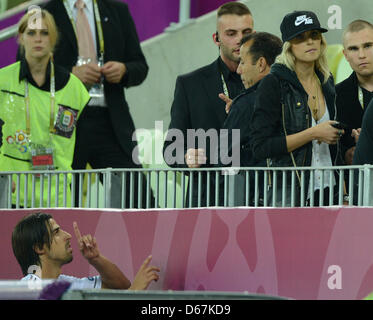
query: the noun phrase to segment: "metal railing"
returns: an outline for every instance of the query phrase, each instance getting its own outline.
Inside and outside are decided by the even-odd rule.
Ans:
[[[193,22],[194,22],[194,20],[190,18],[190,11],[191,5],[190,0],[180,0],[179,7],[179,20],[177,23],[171,22],[169,26],[165,30],[165,32],[172,32],[178,30],[183,27]]]
[[[137,291],[131,290],[104,290],[96,289],[74,290],[68,289],[61,298],[63,300],[191,300],[189,299],[198,300],[288,300],[288,298],[263,294],[258,294],[250,293],[246,291],[242,292],[204,291],[185,291],[163,290],[141,290]],[[41,294],[55,290],[51,284],[58,284],[58,280],[23,281],[15,280],[0,280],[0,300],[34,300],[39,299]]]
[[[46,171],[4,172],[0,173],[0,208],[22,208],[69,207],[100,208],[185,208],[195,207],[228,206],[278,207],[347,205],[373,206],[372,171],[373,165],[357,166],[328,167],[318,168],[230,168],[178,169],[113,169],[69,171]],[[321,190],[328,185],[336,185],[325,192],[320,192],[319,197],[307,190],[315,190],[316,178]],[[349,195],[348,201],[343,197]]]

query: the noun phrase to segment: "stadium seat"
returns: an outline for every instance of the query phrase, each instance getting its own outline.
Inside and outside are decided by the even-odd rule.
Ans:
[[[331,44],[333,45],[328,45],[326,54],[329,68],[331,72],[332,73],[336,84],[348,78],[352,71],[352,70],[349,64],[345,58],[343,54],[343,46],[340,44]]]

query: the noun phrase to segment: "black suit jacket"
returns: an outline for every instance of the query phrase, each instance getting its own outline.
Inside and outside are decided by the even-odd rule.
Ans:
[[[200,148],[205,146],[197,145],[195,140],[188,144],[187,137],[187,129],[193,129],[195,130],[202,129],[206,132],[210,129],[215,129],[217,134],[222,127],[227,116],[225,109],[225,103],[217,96],[223,92],[223,86],[221,78],[221,72],[219,58],[212,63],[187,74],[177,77],[173,102],[171,108],[171,120],[167,137],[164,143],[164,158],[166,163],[172,167],[186,167],[184,156],[188,148]],[[201,206],[215,205],[215,172],[211,177],[210,191],[210,204],[207,204],[206,185],[207,184],[206,175],[202,175]],[[212,145],[211,149],[208,138],[206,148],[207,164],[202,167],[210,167],[217,163],[216,146]],[[166,149],[171,145],[176,143],[178,149],[184,152],[172,153],[173,157],[177,156],[177,163],[171,164],[168,159]],[[198,206],[198,200],[197,175],[195,175],[193,193],[192,206]],[[181,131],[183,135],[183,140],[173,138],[170,129],[177,129]],[[175,140],[181,143],[180,146]],[[216,163],[211,162],[214,159]]]
[[[122,148],[127,155],[129,159],[132,159],[132,151],[137,143],[132,141],[132,137],[135,127],[125,97],[123,88],[141,84],[146,77],[148,72],[148,66],[140,46],[138,37],[134,23],[129,11],[127,4],[118,1],[110,0],[97,0],[98,5],[101,18],[105,45],[104,62],[115,61],[125,63],[127,71],[120,84],[112,84],[104,81],[104,87],[105,95],[109,110],[110,116],[115,133]],[[59,33],[59,38],[54,55],[55,63],[60,65],[71,71],[76,64],[78,55],[78,49],[76,36],[62,0],[52,0],[43,7],[53,15],[56,22]],[[97,45],[99,48],[99,42],[97,38]]]
[[[197,148],[202,146],[195,146],[187,143],[187,129],[202,129],[207,132],[210,129],[214,129],[218,132],[222,128],[227,115],[225,111],[225,103],[217,96],[223,92],[223,88],[219,63],[219,58],[212,63],[187,74],[177,77],[174,95],[174,99],[171,108],[171,119],[169,129],[179,129],[183,133],[184,141],[183,146],[184,154],[178,154],[178,162],[184,164],[170,164],[165,156],[166,163],[173,167],[186,167],[184,159],[184,155],[188,148]],[[207,161],[209,164],[215,150],[211,150],[208,142],[206,148]],[[164,144],[164,151],[174,140],[169,133]],[[210,164],[205,166],[212,166]]]
[[[239,143],[240,155],[240,167],[252,167],[257,165],[258,161],[253,156],[250,145],[250,132],[249,132],[252,115],[253,115],[256,96],[256,92],[259,82],[258,82],[251,87],[247,89],[233,100],[230,110],[222,128],[228,130],[228,154],[230,155],[233,151],[234,145],[232,135],[233,137],[232,129],[240,129],[240,139]],[[220,161],[224,160],[219,157]],[[223,162],[220,166],[224,166]]]
[[[350,76],[350,77],[340,83],[336,85],[336,95],[337,119],[348,126],[344,134],[341,139],[342,158],[344,159],[345,153],[347,150],[355,145],[354,139],[351,136],[352,129],[361,128],[363,116],[365,110],[361,106],[358,97],[358,82],[357,77],[354,71]]]

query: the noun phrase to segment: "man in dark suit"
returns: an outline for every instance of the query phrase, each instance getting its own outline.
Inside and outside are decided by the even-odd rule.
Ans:
[[[351,166],[355,148],[355,140],[353,136],[358,135],[360,130],[364,113],[373,96],[373,25],[367,21],[361,20],[355,20],[348,25],[343,35],[344,54],[353,71],[350,77],[337,85],[336,88],[337,98],[336,102],[338,119],[342,122],[348,125],[344,135],[341,139],[342,155],[347,165]]]
[[[222,92],[226,98],[234,99],[244,88],[240,78],[236,73],[239,62],[240,41],[244,35],[253,32],[253,19],[250,11],[244,4],[237,2],[227,2],[217,10],[217,30],[213,35],[213,41],[219,48],[219,57],[211,64],[184,75],[179,76],[176,81],[174,99],[171,109],[171,120],[164,146],[164,159],[169,166],[189,168],[210,167],[217,163],[214,153],[215,148],[209,146],[209,144],[194,137],[189,130],[196,130],[201,129],[208,134],[214,135],[209,140],[216,140],[216,135],[222,127],[227,115],[225,109],[225,101],[218,97]],[[206,186],[207,182],[206,174],[204,174],[202,183],[203,187],[199,202],[197,183],[194,184],[192,206],[203,206],[216,205],[214,192],[215,188],[214,178],[212,176],[210,187],[211,194],[210,201],[207,202]],[[180,131],[184,139],[179,143],[174,135],[175,129]],[[171,152],[171,148],[175,151],[182,150],[182,152]],[[194,181],[199,177],[196,173]]]
[[[76,142],[73,166],[74,169],[85,169],[88,162],[93,168],[141,168],[136,155],[133,151],[137,144],[131,140],[135,128],[124,93],[123,89],[141,84],[147,76],[148,66],[140,46],[135,26],[127,5],[122,2],[111,0],[83,0],[84,4],[83,10],[87,17],[95,45],[98,61],[103,56],[102,66],[95,62],[82,64],[78,61],[79,51],[76,22],[78,6],[75,0],[52,0],[44,6],[54,17],[60,34],[60,38],[54,54],[54,58],[56,63],[65,67],[78,77],[89,89],[103,78],[104,99],[91,101],[78,121]],[[129,206],[130,201],[129,190],[130,177],[127,177],[127,193],[125,207]],[[142,205],[137,203],[137,196],[134,196],[134,207],[144,206],[146,197],[145,192]],[[134,190],[137,191],[137,181],[135,177]]]

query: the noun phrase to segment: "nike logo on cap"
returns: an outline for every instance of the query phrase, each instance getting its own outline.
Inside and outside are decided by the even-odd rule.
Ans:
[[[295,26],[298,26],[303,23],[306,24],[313,24],[313,19],[311,18],[309,18],[305,15],[301,15],[303,16],[298,16],[295,21]]]

